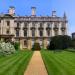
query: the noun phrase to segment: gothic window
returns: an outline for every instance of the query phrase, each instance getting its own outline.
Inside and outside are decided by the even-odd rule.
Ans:
[[[44,31],[40,30],[40,36],[43,36],[43,32]]]
[[[7,26],[10,26],[10,21],[7,21]]]
[[[32,36],[35,36],[35,31],[36,30],[32,29]]]
[[[19,36],[19,30],[17,28],[16,32],[16,36]]]
[[[17,24],[17,27],[21,26],[20,25],[19,21]]]
[[[27,36],[27,30],[24,30],[24,36]]]
[[[47,35],[50,36],[50,30],[47,30]]]

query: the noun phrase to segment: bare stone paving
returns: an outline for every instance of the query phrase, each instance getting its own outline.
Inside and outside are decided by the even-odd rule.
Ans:
[[[35,51],[31,59],[26,71],[25,71],[24,75],[48,75],[47,72],[47,71],[44,64],[43,59],[42,59],[40,51]]]

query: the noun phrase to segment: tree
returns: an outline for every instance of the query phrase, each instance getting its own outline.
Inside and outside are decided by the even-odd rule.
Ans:
[[[60,35],[52,37],[50,42],[49,49],[55,50],[56,49],[65,49],[70,47],[71,39],[71,37],[66,35]]]
[[[75,50],[75,39],[72,39],[71,44],[71,48],[74,48]]]
[[[14,42],[14,46],[15,50],[19,50],[20,48],[20,43],[18,42]]]

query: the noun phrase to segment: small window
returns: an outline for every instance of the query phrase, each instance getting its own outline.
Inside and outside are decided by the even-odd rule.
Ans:
[[[41,38],[43,35],[43,31],[41,29],[40,32],[39,31]]]
[[[32,29],[32,36],[35,36],[35,31],[36,30]]]
[[[7,26],[10,26],[10,21],[7,21]]]
[[[27,36],[27,30],[24,30],[24,36]]]
[[[16,30],[16,36],[19,36],[19,30]]]
[[[47,35],[50,36],[50,30],[47,30]]]
[[[20,25],[19,21],[17,24],[17,27],[21,26]]]

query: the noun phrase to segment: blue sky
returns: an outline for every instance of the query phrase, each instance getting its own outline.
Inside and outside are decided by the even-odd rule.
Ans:
[[[67,16],[68,22],[68,30],[70,35],[72,32],[75,32],[75,0],[0,0],[0,13],[7,13],[8,9],[10,6],[14,6],[16,9],[16,14],[19,15],[31,15],[31,7],[34,6],[38,9],[37,10],[36,14],[40,16],[40,15],[44,16],[45,15],[46,16],[47,15],[51,16],[52,11],[55,10],[57,11],[57,16],[61,16],[62,17],[65,11]]]

